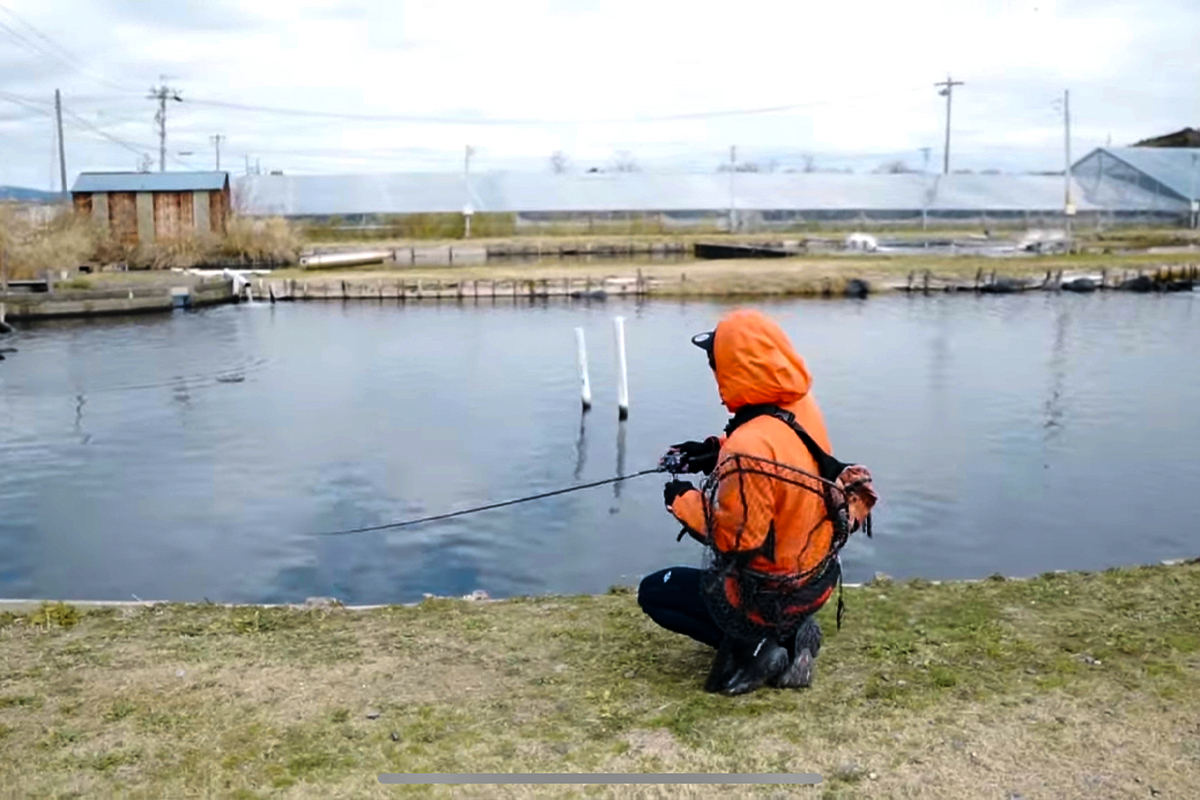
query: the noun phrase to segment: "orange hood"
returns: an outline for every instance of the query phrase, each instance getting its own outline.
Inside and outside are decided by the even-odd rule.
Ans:
[[[754,310],[738,310],[727,315],[715,329],[713,344],[715,374],[722,402],[732,413],[743,406],[768,403],[783,406],[791,405],[805,396],[811,388],[811,377],[803,360],[795,351],[783,330],[762,313]]]

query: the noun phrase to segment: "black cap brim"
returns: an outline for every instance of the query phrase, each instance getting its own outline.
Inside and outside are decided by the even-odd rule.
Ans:
[[[707,331],[693,336],[691,340],[694,345],[710,353],[712,352],[714,335],[715,331]]]

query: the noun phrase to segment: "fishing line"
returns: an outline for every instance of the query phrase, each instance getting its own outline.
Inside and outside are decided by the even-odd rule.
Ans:
[[[619,476],[514,499],[461,510],[410,520],[380,524],[351,529],[321,533],[320,536],[337,536],[407,527],[504,507],[560,495],[576,491],[608,485],[666,471],[662,468],[654,468],[623,476]]]

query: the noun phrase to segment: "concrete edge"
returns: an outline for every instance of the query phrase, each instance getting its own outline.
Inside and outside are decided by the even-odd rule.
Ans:
[[[369,611],[393,608],[415,608],[427,600],[455,600],[478,603],[502,603],[514,598],[490,598],[483,592],[473,594],[462,596],[444,596],[426,595],[422,601],[386,604],[344,605],[333,598],[310,598],[302,603],[223,603],[159,600],[67,600],[45,599],[0,599],[0,611],[19,613],[36,610],[44,603],[61,602],[80,609],[129,608],[150,608],[158,606],[196,605],[217,608],[276,608],[297,610],[332,609],[351,611]],[[1004,581],[1029,581],[1048,574],[1062,575],[1087,573],[1096,575],[1104,570],[1051,570],[1037,575],[1019,576],[1003,576]],[[845,588],[881,588],[896,579],[878,572],[875,580],[867,583],[844,583]],[[1156,564],[1143,564],[1131,566],[1161,566],[1168,567],[1200,564],[1200,557],[1161,560]],[[985,577],[965,579],[925,581],[930,585],[985,583],[995,578]],[[573,598],[579,595],[546,594],[531,597],[532,599],[549,601]]]

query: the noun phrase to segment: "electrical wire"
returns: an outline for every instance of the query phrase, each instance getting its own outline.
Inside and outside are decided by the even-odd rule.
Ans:
[[[644,476],[664,472],[659,468],[640,471],[626,476],[619,476],[514,499],[456,511],[416,519],[321,533],[317,536],[337,536],[408,527],[417,525],[505,507],[573,492],[612,484]]]
[[[665,115],[637,116],[630,118],[599,118],[574,120],[535,118],[469,118],[432,115],[384,114],[372,114],[352,112],[338,112],[257,105],[218,100],[188,98],[185,102],[195,105],[257,113],[317,119],[372,122],[394,122],[481,126],[543,126],[593,124],[611,124],[616,125],[654,123],[740,116],[762,115],[895,96],[906,92],[887,91],[858,96],[766,107],[696,112]]]
[[[41,40],[46,45],[40,45],[21,32],[4,22],[0,22],[0,29],[7,31],[14,40],[24,44],[27,50],[42,57],[51,59],[100,84],[124,93],[132,91],[113,82],[91,71],[84,62],[33,25],[6,5],[0,3],[0,10]]]

